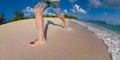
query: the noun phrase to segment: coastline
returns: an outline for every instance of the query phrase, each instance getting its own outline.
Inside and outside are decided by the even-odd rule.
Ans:
[[[112,60],[119,60],[120,58],[120,45],[119,41],[120,43],[119,37],[120,39],[120,35],[116,34],[116,33],[102,27],[89,23],[80,21],[76,21],[72,20],[72,21],[77,23],[85,27],[90,31],[94,32],[102,41],[103,39],[104,44],[108,47],[108,51],[111,55]]]

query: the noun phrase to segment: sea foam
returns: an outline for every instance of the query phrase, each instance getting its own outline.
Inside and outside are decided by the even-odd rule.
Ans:
[[[102,40],[103,40],[103,41],[108,48],[108,52],[111,54],[112,58],[112,60],[120,60],[120,35],[113,32],[109,30],[99,26],[85,22],[73,20],[70,21],[75,22],[79,24],[84,27],[89,28],[87,29],[93,32]]]

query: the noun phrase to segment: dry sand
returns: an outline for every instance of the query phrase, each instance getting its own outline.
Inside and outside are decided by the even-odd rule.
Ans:
[[[38,46],[34,48],[33,48],[29,46],[29,42],[34,41],[37,37],[37,31],[35,21],[35,19],[28,19],[19,21],[6,24],[0,26],[0,60],[111,60],[110,58],[110,54],[108,53],[107,48],[104,44],[103,41],[98,38],[94,33],[89,31],[85,28],[74,22],[69,21],[69,20],[67,21],[68,23],[69,30],[65,31],[63,28],[63,24],[61,20],[56,18],[45,18],[45,34],[47,38],[47,44],[42,46]]]

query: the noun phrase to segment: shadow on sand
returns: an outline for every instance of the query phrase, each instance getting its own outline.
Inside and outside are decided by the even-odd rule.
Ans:
[[[48,20],[44,30],[44,34],[46,41],[47,39],[47,34],[48,28],[50,24],[56,26],[58,26],[64,28],[62,25],[56,24],[51,21]]]

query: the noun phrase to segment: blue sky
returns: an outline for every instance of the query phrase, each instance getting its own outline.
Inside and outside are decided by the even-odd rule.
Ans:
[[[67,14],[76,16],[80,18],[81,19],[92,19],[101,20],[113,22],[118,23],[120,23],[120,0],[61,0],[60,5],[61,9],[61,13],[63,14]],[[13,13],[15,9],[17,9],[25,13],[23,14],[26,16],[32,16],[33,14],[33,9],[35,5],[40,1],[38,0],[0,0],[0,12],[3,12],[8,20],[9,19],[10,19],[14,17],[14,13]],[[53,9],[52,11],[49,7],[43,14],[48,14],[55,15],[53,11]]]

